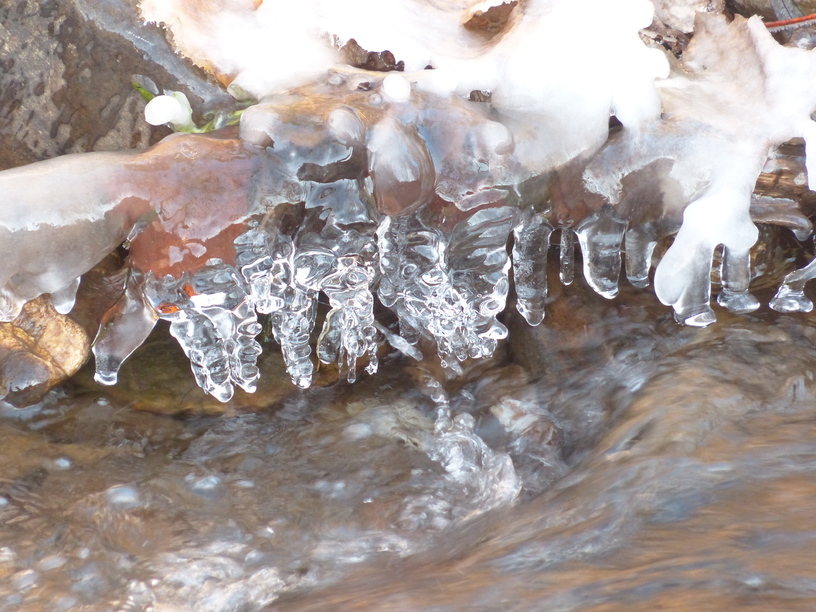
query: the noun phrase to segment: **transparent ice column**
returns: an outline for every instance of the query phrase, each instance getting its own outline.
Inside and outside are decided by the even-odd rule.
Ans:
[[[621,270],[621,246],[626,228],[626,222],[619,218],[612,208],[605,205],[601,210],[586,219],[579,224],[575,231],[578,237],[582,253],[584,275],[589,285],[600,295],[608,299],[615,297],[618,292],[618,281]]]
[[[560,227],[559,277],[563,285],[570,285],[574,279],[575,234],[571,228],[567,227]]]
[[[717,299],[718,303],[732,312],[739,314],[751,312],[759,308],[759,301],[748,291],[751,278],[751,265],[750,250],[737,251],[724,246],[723,252],[722,275],[722,289]]]
[[[649,274],[651,267],[652,257],[658,241],[652,237],[648,228],[630,226],[626,232],[624,240],[626,274],[629,281],[634,287],[644,288],[649,286]]]
[[[457,368],[457,362],[492,355],[499,339],[506,337],[507,329],[494,318],[504,309],[509,286],[508,273],[510,264],[506,248],[507,239],[515,223],[515,209],[501,207],[478,211],[455,226],[448,238],[440,229],[430,228],[414,217],[385,218],[378,230],[381,278],[379,288],[379,296],[383,304],[395,311],[399,319],[401,336],[409,343],[415,345],[422,334],[435,340],[443,367]]]
[[[236,259],[240,266],[242,276],[249,288],[253,304],[259,313],[269,314],[274,338],[280,344],[287,371],[295,385],[305,389],[311,384],[314,366],[310,358],[311,352],[309,341],[314,326],[319,282],[323,273],[313,270],[314,258],[308,253],[297,254],[293,239],[278,232],[276,227],[252,228],[235,240]]]
[[[539,325],[545,317],[545,305],[548,291],[547,280],[547,254],[553,229],[543,213],[531,213],[514,230],[514,243],[512,253],[514,280],[517,299],[517,310],[531,326]]]
[[[771,308],[780,312],[811,312],[813,308],[813,303],[804,293],[804,288],[806,283],[816,277],[816,259],[803,268],[790,273],[785,278],[783,283],[770,303]]]
[[[228,401],[233,396],[235,384],[249,392],[255,391],[259,373],[256,363],[262,347],[254,340],[262,328],[258,322],[253,301],[238,270],[219,259],[210,259],[207,264],[192,274],[186,273],[179,279],[169,276],[157,280],[150,274],[145,281],[145,293],[160,317],[169,321],[171,334],[177,339],[190,360],[193,372],[200,387],[221,401]]]
[[[106,315],[101,325],[92,349],[95,357],[95,380],[101,384],[110,385],[116,384],[119,370],[122,364],[147,338],[155,326],[158,316],[156,312],[146,299],[141,287],[141,277],[135,272],[129,272],[124,277],[125,284],[123,296]]]
[[[338,258],[336,271],[325,278],[320,286],[329,299],[332,309],[328,314],[318,342],[318,356],[323,363],[339,362],[341,371],[345,370],[348,382],[354,382],[357,376],[356,361],[368,355],[367,373],[372,374],[377,371],[377,332],[374,325],[374,298],[371,292],[371,286],[374,276],[374,269],[361,263],[358,256],[346,255]]]

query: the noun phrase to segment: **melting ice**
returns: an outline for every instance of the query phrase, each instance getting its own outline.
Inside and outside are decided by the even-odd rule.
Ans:
[[[71,156],[0,173],[3,200],[0,315],[12,321],[26,300],[48,292],[61,312],[70,311],[79,276],[127,237],[130,254],[120,302],[108,313],[95,343],[98,381],[113,384],[120,364],[142,343],[158,318],[168,320],[203,390],[226,402],[237,387],[252,392],[259,376],[257,359],[267,335],[280,345],[289,375],[300,388],[311,385],[317,363],[336,363],[349,382],[378,368],[378,347],[383,340],[416,359],[433,349],[450,372],[467,359],[489,357],[508,332],[499,319],[514,286],[516,308],[532,326],[543,322],[547,297],[546,263],[553,232],[559,244],[561,282],[573,282],[577,241],[587,282],[600,296],[615,297],[622,266],[632,285],[647,286],[657,243],[674,238],[655,271],[655,292],[683,324],[706,325],[713,321],[710,274],[715,251],[723,247],[723,286],[718,303],[738,313],[760,306],[750,292],[750,250],[759,236],[754,217],[808,232],[811,224],[799,213],[763,216],[750,193],[773,147],[798,135],[812,145],[816,102],[816,52],[778,45],[758,18],[726,20],[699,2],[684,2],[685,12],[656,3],[663,26],[690,29],[695,8],[694,38],[680,60],[638,34],[653,21],[654,6],[644,0],[527,0],[506,8],[503,18],[482,29],[472,19],[497,3],[342,2],[196,4],[196,19],[188,18],[189,3],[142,1],[143,16],[169,27],[181,51],[217,74],[237,97],[257,100],[242,113],[240,125],[208,134],[176,134],[144,152]],[[338,48],[353,38],[367,50],[391,49],[407,71],[374,72],[341,64]],[[812,309],[801,288],[816,272],[812,266],[789,277],[771,305],[780,310]],[[174,93],[150,107],[151,119],[189,127],[189,110]],[[162,104],[174,101],[173,112],[160,114]],[[610,137],[610,115],[621,125]]]

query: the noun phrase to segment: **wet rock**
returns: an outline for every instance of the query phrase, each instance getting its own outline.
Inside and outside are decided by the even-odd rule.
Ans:
[[[200,71],[174,53],[158,26],[144,26],[136,11],[136,0],[21,0],[0,5],[0,170],[72,152],[126,149],[150,145],[169,133],[166,127],[155,128],[145,123],[143,116],[144,101],[131,85],[134,75],[145,75],[160,87],[185,92],[196,111],[216,109],[233,103],[232,98]]]
[[[0,324],[0,383],[5,400],[19,407],[36,402],[53,386],[75,372],[84,361],[90,346],[90,340],[82,328],[68,317],[59,315],[47,299],[39,298],[26,304],[20,316],[12,323]]]

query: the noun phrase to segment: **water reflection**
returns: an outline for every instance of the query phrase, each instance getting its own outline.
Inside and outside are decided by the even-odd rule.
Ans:
[[[811,318],[766,312],[736,318],[723,312],[717,325],[702,330],[678,327],[648,292],[624,291],[619,299],[607,302],[577,284],[564,289],[554,284],[554,294],[546,323],[532,331],[517,320],[510,321],[511,355],[473,366],[463,378],[436,386],[438,372],[391,358],[374,378],[296,393],[264,411],[233,410],[222,417],[168,417],[132,410],[125,401],[77,386],[65,388],[35,408],[3,411],[0,421],[0,608],[7,611],[74,610],[144,612],[290,610],[637,610],[814,609],[816,576],[810,563],[816,530],[814,382],[816,326]]]

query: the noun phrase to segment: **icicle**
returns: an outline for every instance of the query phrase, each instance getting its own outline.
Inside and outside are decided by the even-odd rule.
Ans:
[[[385,219],[378,230],[381,277],[379,292],[381,301],[397,313],[400,323],[400,335],[411,344],[418,342],[420,335],[424,334],[435,340],[443,367],[456,368],[456,364],[470,357],[477,358],[487,357],[495,351],[498,340],[506,337],[507,329],[494,318],[504,309],[509,288],[508,275],[510,264],[505,245],[516,219],[516,209],[503,206],[479,210],[455,226],[448,239],[440,230],[430,229],[415,218]]]
[[[259,372],[256,364],[261,348],[254,338],[262,331],[243,280],[235,268],[215,258],[193,274],[185,273],[179,280],[169,276],[157,280],[150,274],[146,280],[144,292],[161,318],[169,320],[171,333],[179,342],[190,360],[193,372],[200,387],[221,401],[231,400],[236,384],[248,392],[254,391]]]
[[[318,356],[323,363],[339,362],[341,369],[346,371],[348,382],[354,382],[356,378],[356,361],[368,355],[369,361],[366,370],[369,374],[375,373],[378,366],[376,336],[373,311],[374,299],[370,289],[374,274],[373,269],[358,264],[357,257],[348,255],[338,258],[336,271],[325,278],[320,286],[329,299],[332,309],[328,314],[318,342]]]
[[[649,275],[652,257],[657,241],[651,238],[645,230],[635,227],[629,227],[626,232],[624,241],[625,249],[625,265],[627,278],[632,285],[639,288],[649,287]]]
[[[253,228],[236,239],[236,260],[241,267],[241,273],[249,287],[255,309],[261,314],[271,314],[272,331],[276,341],[280,344],[287,370],[294,384],[304,389],[310,386],[314,367],[310,359],[311,349],[308,342],[313,327],[316,310],[316,291],[305,291],[295,285],[294,258],[294,245],[289,237],[276,234],[274,240],[272,233]]]
[[[296,282],[297,270],[293,251],[286,258],[281,260],[279,268],[280,275],[275,277],[272,284],[273,294],[281,298],[283,305],[281,309],[272,311],[271,320],[275,340],[280,344],[287,370],[294,384],[302,388],[310,386],[314,368],[310,358],[311,350],[309,339],[313,329],[316,315],[317,290],[304,287]],[[308,273],[308,269],[301,271]]]
[[[621,244],[627,224],[617,216],[611,207],[605,206],[602,210],[582,221],[576,228],[575,232],[578,237],[582,252],[584,275],[589,285],[600,295],[608,299],[614,298],[618,292],[618,281],[621,270]]]
[[[725,246],[723,252],[722,277],[723,287],[717,299],[718,303],[732,312],[739,314],[751,312],[759,308],[759,301],[748,292],[751,276],[750,250],[744,251],[736,251]]]
[[[316,313],[316,292],[307,292],[291,286],[285,308],[272,314],[271,319],[275,340],[280,344],[287,370],[294,384],[301,388],[308,388],[311,384],[314,367],[310,359],[311,350],[309,340],[314,324]]]
[[[560,244],[559,277],[563,285],[570,285],[574,279],[574,255],[575,251],[574,240],[574,233],[572,229],[567,227],[560,227]]]
[[[804,288],[806,283],[816,277],[816,260],[812,260],[808,265],[801,269],[790,273],[786,276],[782,285],[770,303],[770,307],[775,310],[781,312],[811,312],[813,309],[813,302],[804,295]]]
[[[518,311],[530,325],[537,326],[542,322],[545,316],[545,306],[547,295],[547,254],[553,229],[543,213],[532,213],[514,229],[514,242],[512,254],[514,279]]]
[[[750,202],[750,189],[724,174],[717,178],[717,184],[710,186],[707,193],[690,204],[684,212],[683,223],[673,243],[659,264],[655,274],[655,292],[662,303],[674,306],[676,321],[693,326],[706,326],[717,320],[709,304],[711,292],[710,279],[714,249],[721,243],[733,256],[727,273],[738,292],[747,291],[749,276],[747,256],[758,236],[758,230],[751,220],[749,212]],[[733,181],[742,188],[737,190],[733,186]]]
[[[116,384],[119,370],[122,364],[147,338],[155,326],[158,316],[145,298],[136,275],[132,273],[128,275],[124,294],[113,308],[106,314],[92,348],[95,358],[95,380],[101,384],[108,385]]]
[[[274,338],[280,345],[287,371],[294,384],[302,388],[310,387],[314,366],[310,358],[312,350],[309,341],[315,323],[317,299],[321,283],[331,270],[335,257],[328,249],[309,244],[314,235],[313,221],[299,217],[295,220],[303,225],[294,238],[281,233],[275,223],[268,222],[265,226],[252,228],[235,239],[236,259],[251,296],[250,301],[259,313],[269,314]]]
[[[496,316],[504,310],[509,289],[509,270],[511,265],[507,250],[507,244],[510,234],[518,219],[518,209],[508,206],[494,206],[478,210],[455,226],[448,239],[447,258],[453,285],[466,302],[469,311],[465,314],[471,340],[468,348],[470,357],[479,358],[489,357],[496,349],[498,340],[507,337],[507,328],[496,320]]]
[[[248,286],[256,310],[262,314],[268,314],[276,310],[282,309],[284,305],[283,298],[273,292],[272,287],[273,280],[280,265],[280,260],[287,258],[291,251],[291,243],[279,244],[276,253],[273,250],[271,233],[256,228],[252,228],[235,239],[236,262],[240,269],[242,275]]]
[[[220,401],[225,402],[230,400],[235,392],[229,374],[229,358],[213,324],[207,317],[193,309],[188,310],[179,310],[171,316],[165,317],[171,321],[170,332],[178,341],[191,363],[191,367],[199,387]]]
[[[670,272],[663,272],[670,267],[662,267],[669,254],[663,258],[656,271],[655,284],[657,295],[662,302],[673,306],[675,319],[678,323],[696,327],[704,327],[716,321],[716,316],[710,306],[711,286],[710,279],[712,267],[712,253],[710,248],[699,248],[689,253],[683,252],[682,262],[674,262]],[[667,278],[669,274],[677,274],[674,279]]]
[[[66,315],[70,313],[74,306],[76,300],[76,296],[80,283],[81,279],[78,277],[61,289],[51,293],[51,300],[56,311],[61,314]]]

